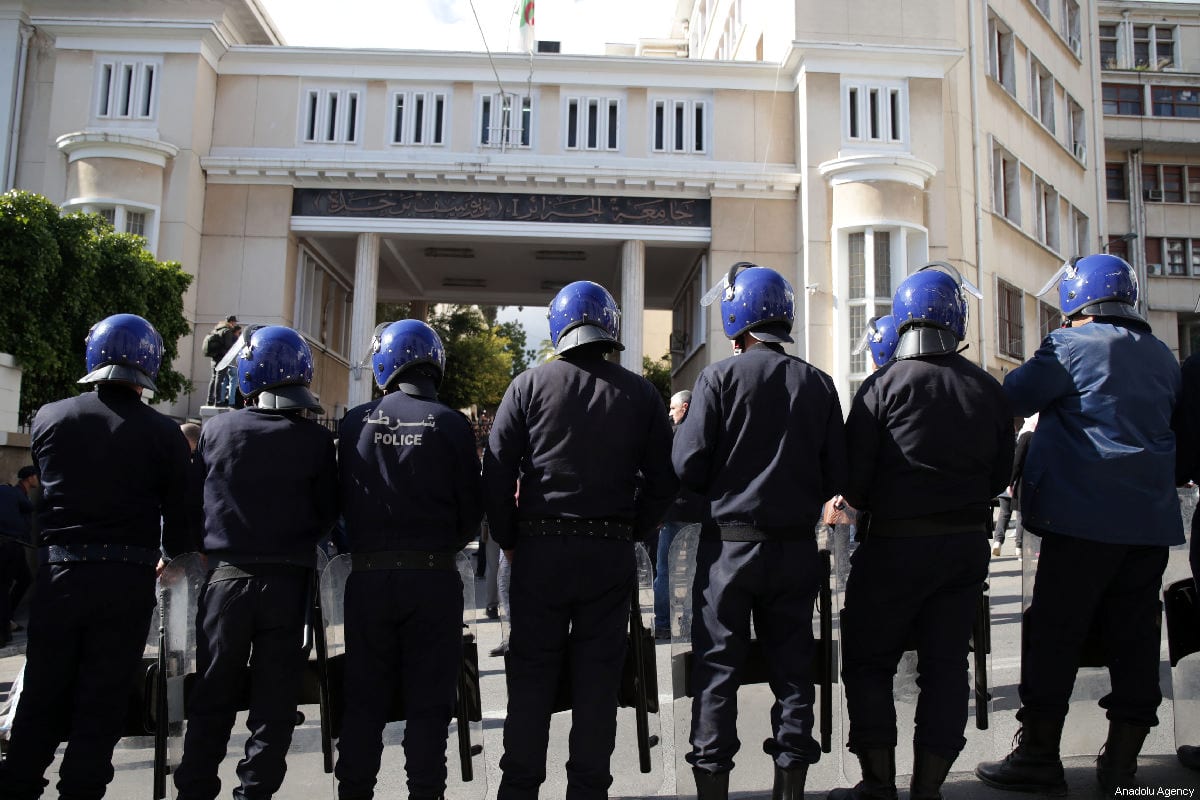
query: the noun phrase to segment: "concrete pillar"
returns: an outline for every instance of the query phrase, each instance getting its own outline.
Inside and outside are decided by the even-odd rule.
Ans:
[[[622,243],[621,252],[621,286],[620,305],[622,313],[620,337],[625,349],[621,354],[621,365],[638,374],[642,374],[645,265],[645,245],[643,241],[631,240]]]
[[[370,368],[357,369],[356,365],[368,355],[375,325],[380,239],[378,233],[363,233],[358,235],[356,249],[355,280],[352,297],[351,338],[350,355],[352,366],[350,373],[347,405],[353,407],[370,400],[372,391],[373,379]]]

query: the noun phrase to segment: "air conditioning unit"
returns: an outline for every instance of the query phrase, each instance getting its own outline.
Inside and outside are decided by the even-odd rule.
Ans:
[[[1162,190],[1154,189],[1149,189],[1144,192],[1145,200],[1161,202],[1163,199],[1163,194]]]
[[[1068,36],[1068,43],[1072,51],[1077,54],[1080,52],[1080,39],[1078,35],[1074,34]]]
[[[1164,275],[1163,265],[1159,263],[1148,263],[1146,267],[1148,277],[1149,276],[1160,276]]]
[[[669,349],[671,354],[681,355],[686,354],[689,337],[687,333],[683,331],[673,331],[670,336],[670,342]]]
[[[1086,161],[1087,155],[1087,145],[1083,142],[1075,142],[1073,148],[1074,157],[1081,161]]]

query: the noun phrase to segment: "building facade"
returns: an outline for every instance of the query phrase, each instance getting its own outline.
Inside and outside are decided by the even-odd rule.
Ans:
[[[586,277],[612,288],[624,311],[627,367],[640,368],[641,353],[671,353],[675,387],[689,388],[702,367],[729,354],[717,314],[697,301],[733,262],[745,259],[777,268],[797,287],[797,353],[834,375],[845,404],[870,367],[852,351],[868,318],[888,311],[895,284],[927,260],[948,260],[985,293],[971,308],[967,355],[999,377],[1029,355],[1058,319],[1052,300],[1033,296],[1064,260],[1134,231],[1148,247],[1157,232],[1159,261],[1147,248],[1149,313],[1160,337],[1187,354],[1196,292],[1169,270],[1182,239],[1188,276],[1200,261],[1193,191],[1200,169],[1184,152],[1200,131],[1189,117],[1188,74],[1156,62],[1153,74],[1124,59],[1166,48],[1162,23],[1136,22],[1166,13],[1196,17],[1194,4],[1052,0],[845,0],[680,0],[661,37],[597,56],[346,50],[287,47],[257,0],[215,0],[91,3],[80,0],[0,0],[0,74],[4,184],[42,193],[66,208],[103,212],[118,228],[142,234],[158,258],[178,260],[197,277],[184,303],[196,335],[180,345],[197,391],[168,410],[179,417],[197,413],[209,367],[198,348],[206,330],[232,312],[244,322],[289,324],[306,334],[318,355],[318,390],[328,408],[341,408],[369,397],[370,373],[356,368],[370,341],[376,301],[543,306],[565,282]],[[1172,120],[1131,116],[1113,84],[1141,85],[1146,109],[1163,109],[1153,76],[1171,88]],[[1195,70],[1194,26],[1174,26],[1172,62]],[[647,342],[646,311],[670,312],[670,334]],[[1130,147],[1133,124],[1154,128],[1153,146]],[[1124,165],[1125,198],[1114,198],[1113,164]],[[1153,164],[1163,201],[1143,193]]]

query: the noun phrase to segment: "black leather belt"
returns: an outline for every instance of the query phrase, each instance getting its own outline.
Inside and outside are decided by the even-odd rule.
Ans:
[[[750,524],[718,524],[720,540],[730,542],[802,541],[815,538],[815,524],[809,527],[799,526],[758,526]]]
[[[551,518],[546,519],[522,520],[519,524],[520,536],[580,536],[627,541],[633,541],[633,523],[624,520]]]
[[[869,525],[869,536],[877,536],[883,538],[906,538],[980,532],[990,537],[991,531],[990,510],[984,511],[969,510],[942,513],[923,517],[906,519],[882,519],[872,516]]]
[[[352,553],[352,571],[369,571],[402,569],[411,570],[457,570],[457,553],[425,551],[379,551],[381,552]]]
[[[155,566],[162,556],[156,549],[128,545],[102,544],[88,544],[86,545],[50,545],[39,549],[39,564],[55,564],[81,562],[105,562],[128,563]]]

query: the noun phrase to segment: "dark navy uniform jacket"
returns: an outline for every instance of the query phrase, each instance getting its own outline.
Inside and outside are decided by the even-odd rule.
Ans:
[[[847,445],[850,456],[850,479],[843,494],[852,507],[871,512],[873,520],[914,519],[962,511],[969,517],[978,510],[981,522],[987,517],[990,500],[1005,489],[1011,474],[1014,453],[1013,416],[1000,384],[982,369],[956,353],[907,359],[889,362],[865,379],[854,399],[846,424]]]
[[[14,485],[0,484],[0,535],[15,539],[25,543],[31,544],[31,525],[34,509],[31,500],[19,486]]]
[[[480,466],[472,431],[466,417],[436,400],[422,399],[396,390],[375,401],[351,409],[340,423],[338,447],[341,491],[345,524],[351,553],[402,550],[457,552],[476,536],[483,511]]]
[[[176,423],[143,403],[133,389],[117,384],[101,384],[95,391],[45,405],[36,413],[31,432],[33,458],[39,467],[43,492],[39,515],[42,545],[127,545],[155,550],[161,546],[168,558],[196,549],[188,527],[185,503],[190,447]]]
[[[273,556],[308,564],[314,558],[316,542],[326,535],[336,519],[338,494],[337,469],[333,437],[325,427],[294,412],[290,413],[246,408],[216,416],[204,424],[193,461],[190,503],[194,525],[202,519],[204,551],[236,563],[240,555],[266,559]]]
[[[846,467],[843,421],[837,392],[829,375],[799,358],[786,354],[780,345],[756,343],[742,353],[706,367],[695,384],[688,413],[676,432],[672,455],[674,466],[683,486],[708,498],[712,518],[718,525],[747,524],[769,531],[773,528],[797,528],[814,532],[824,503],[841,489]]]
[[[646,379],[608,360],[573,351],[560,358],[522,373],[510,385],[495,417],[484,462],[490,532],[501,548],[513,548],[518,534],[518,520],[567,518],[621,520],[634,524],[634,539],[642,539],[657,527],[679,486],[670,464],[671,429],[661,395]],[[514,498],[519,481],[519,502]]]
[[[1171,424],[1181,386],[1180,367],[1175,355],[1142,324],[1095,321],[1075,328],[1052,330],[1033,357],[1006,377],[1003,387],[1018,415],[1040,412],[1037,432],[1031,442],[1022,477],[1021,508],[1024,527],[1037,533],[1048,532],[1108,543],[1169,546],[1183,543],[1178,496],[1175,488],[1176,448]]]

